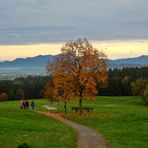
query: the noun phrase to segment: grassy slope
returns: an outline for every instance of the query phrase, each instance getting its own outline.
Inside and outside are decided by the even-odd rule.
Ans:
[[[76,132],[72,129],[53,119],[42,116],[28,110],[20,110],[19,107],[19,102],[15,101],[13,102],[0,102],[0,147],[5,148],[15,148],[20,144],[24,142],[28,144],[33,148],[63,148],[67,148],[71,147],[74,148],[76,144]],[[45,100],[41,101],[38,101],[37,104],[38,107],[41,107],[42,104],[45,104]]]
[[[68,115],[67,118],[78,123],[86,125],[97,130],[101,132],[107,140],[110,147],[113,148],[147,148],[148,146],[148,107],[143,106],[143,104],[139,98],[137,97],[97,97],[96,100],[92,101],[84,101],[83,104],[85,106],[90,106],[94,107],[94,112],[90,114],[85,115],[81,118],[72,114]],[[76,106],[78,105],[78,101],[73,101],[73,102],[69,104],[69,112],[71,107],[72,106]]]
[[[94,107],[94,112],[90,114],[86,114],[81,118],[72,113],[67,116],[69,119],[81,124],[83,124],[95,129],[101,132],[107,140],[111,148],[140,148],[138,147],[147,148],[148,146],[148,131],[147,133],[148,125],[148,107],[143,106],[143,104],[139,98],[135,97],[98,97],[93,101],[84,101],[84,106],[90,106]],[[50,118],[44,117],[35,113],[28,111],[20,111],[18,107],[18,102],[0,102],[0,147],[8,148],[11,147],[11,148],[15,147],[19,144],[25,142],[32,146],[37,148],[40,147],[62,147],[75,147],[76,133],[70,128],[65,126],[57,121]],[[47,104],[46,100],[36,100],[37,109],[41,109],[42,105]],[[68,104],[68,109],[70,113],[71,110],[71,106],[77,106],[79,101],[74,101]],[[62,113],[63,111],[63,104],[57,105]]]

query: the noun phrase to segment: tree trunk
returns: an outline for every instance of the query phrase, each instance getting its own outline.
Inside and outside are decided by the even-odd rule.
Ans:
[[[64,106],[65,116],[67,113],[67,102],[64,102]]]
[[[79,102],[80,114],[81,117],[83,112],[82,105],[82,97],[80,97]]]

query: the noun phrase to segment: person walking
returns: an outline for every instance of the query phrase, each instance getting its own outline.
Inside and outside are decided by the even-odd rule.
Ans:
[[[26,104],[24,100],[23,101],[23,109],[27,108],[26,107]]]
[[[29,109],[29,102],[28,99],[25,103],[26,108]]]
[[[23,109],[24,105],[24,100],[21,100],[20,103],[20,109]]]
[[[35,102],[32,100],[30,105],[32,110],[34,110],[35,106]]]

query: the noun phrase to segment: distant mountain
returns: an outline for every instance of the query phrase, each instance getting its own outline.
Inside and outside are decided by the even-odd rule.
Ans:
[[[148,55],[142,55],[142,56],[131,58],[120,59],[114,60],[109,60],[108,62],[108,66],[111,68],[115,68],[130,67],[137,67],[144,66],[148,66]]]
[[[9,74],[10,76],[11,72],[13,74],[25,74],[29,75],[36,74],[42,75],[46,73],[45,68],[47,64],[48,61],[52,61],[55,57],[56,56],[48,55],[41,55],[34,57],[22,58],[18,58],[12,61],[8,61],[0,62],[0,74]]]
[[[8,61],[0,62],[0,73],[20,73],[39,74],[45,74],[45,68],[47,64],[48,61],[52,61],[57,55],[56,56],[50,55],[40,55],[35,57],[21,58],[17,58],[16,60],[12,61]],[[148,66],[148,55],[143,55],[143,56],[132,58],[121,59],[113,60],[108,60],[108,64],[109,68],[120,68],[125,67]]]
[[[26,68],[33,67],[41,67],[46,65],[47,63],[47,61],[49,61],[53,60],[55,56],[49,55],[41,55],[34,57],[22,58],[18,58],[12,61],[8,61],[0,62],[0,68],[5,67],[12,67],[10,68],[15,67],[28,67]]]

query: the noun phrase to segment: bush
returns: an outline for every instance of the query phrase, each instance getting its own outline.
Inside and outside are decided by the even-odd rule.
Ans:
[[[30,146],[28,144],[24,143],[20,144],[17,148],[30,148]]]
[[[133,95],[137,95],[141,96],[141,98],[144,102],[145,105],[148,105],[148,79],[137,79],[136,81],[131,83],[132,91],[133,91]]]
[[[4,92],[2,93],[0,93],[0,101],[3,101],[8,100],[8,94]]]
[[[145,89],[143,94],[143,98],[146,106],[147,104],[148,106],[148,84]]]

